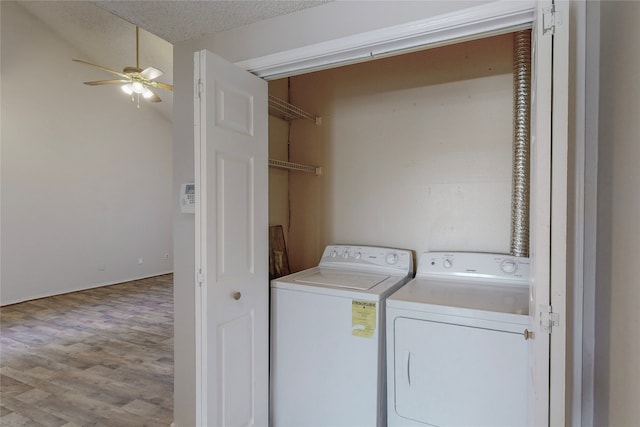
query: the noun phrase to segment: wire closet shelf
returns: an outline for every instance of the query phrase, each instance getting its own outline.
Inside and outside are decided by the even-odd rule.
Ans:
[[[269,95],[269,114],[286,121],[299,120],[307,120],[319,125],[321,124],[321,117],[309,113],[287,102],[272,95]],[[269,166],[284,169],[309,173],[313,173],[316,175],[321,175],[322,171],[321,167],[306,165],[275,159],[269,159]]]
[[[321,125],[321,117],[309,113],[291,104],[272,95],[269,95],[269,114],[280,118],[287,121],[302,119],[312,121],[317,125]]]

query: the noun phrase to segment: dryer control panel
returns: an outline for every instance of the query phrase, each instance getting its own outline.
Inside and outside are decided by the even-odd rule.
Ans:
[[[412,251],[402,249],[366,246],[336,245],[328,245],[325,249],[319,264],[320,267],[332,268],[354,268],[352,269],[401,274],[405,275],[409,274],[413,275],[413,255]]]
[[[439,277],[444,278],[465,277],[477,279],[486,279],[499,282],[506,281],[516,284],[528,285],[529,275],[529,258],[523,257],[517,257],[505,254],[478,253],[468,252],[425,252],[420,256],[416,277]]]

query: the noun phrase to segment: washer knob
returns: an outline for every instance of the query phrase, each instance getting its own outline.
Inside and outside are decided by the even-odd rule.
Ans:
[[[449,258],[445,258],[443,262],[443,264],[444,268],[448,269],[452,267],[453,265],[453,261]]]
[[[503,272],[508,274],[512,274],[516,272],[518,266],[517,262],[511,259],[505,259],[501,264],[501,268]]]
[[[343,254],[343,258],[348,258],[349,254],[348,250],[345,250]]]
[[[330,255],[333,259],[334,258],[337,256],[337,252],[335,249],[331,251]]]
[[[390,253],[388,254],[387,254],[385,259],[387,263],[392,265],[397,263],[398,259],[398,255],[395,253]]]
[[[360,259],[362,255],[361,252],[357,252],[353,255],[355,259]]]

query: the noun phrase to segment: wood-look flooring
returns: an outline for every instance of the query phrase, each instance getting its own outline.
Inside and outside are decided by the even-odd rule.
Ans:
[[[0,363],[0,426],[136,426],[170,426],[173,415],[173,275],[164,275],[156,277],[35,300],[3,307],[0,311],[1,334]]]

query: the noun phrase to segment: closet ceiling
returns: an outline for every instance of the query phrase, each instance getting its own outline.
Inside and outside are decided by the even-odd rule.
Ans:
[[[151,65],[165,72],[160,81],[173,83],[173,44],[179,42],[230,29],[325,3],[332,0],[302,1],[263,0],[257,1],[177,1],[19,1],[21,5],[63,39],[80,50],[85,55],[84,60],[117,70],[135,63],[135,25],[145,31],[140,31],[140,64],[142,68]],[[168,119],[172,118],[173,93],[162,93],[163,102],[144,105],[150,108],[155,108]],[[95,74],[90,74],[87,68],[87,80],[94,80]]]

